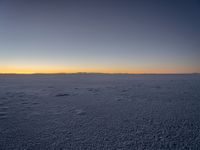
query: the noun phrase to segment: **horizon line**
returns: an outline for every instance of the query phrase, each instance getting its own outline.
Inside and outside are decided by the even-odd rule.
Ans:
[[[64,75],[79,74],[96,74],[111,75],[177,75],[184,74],[182,75],[187,74],[185,75],[189,74],[187,75],[192,74],[200,74],[200,72],[186,73],[187,72],[183,73],[119,73],[121,72],[117,73],[113,73],[97,72],[74,72],[70,73],[60,72],[61,73],[57,72],[59,73],[0,73],[0,75]]]

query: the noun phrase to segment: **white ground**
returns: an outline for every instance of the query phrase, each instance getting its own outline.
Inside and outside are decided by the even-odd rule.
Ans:
[[[200,75],[88,75],[81,75],[0,75],[0,149],[31,149],[68,149],[89,149],[93,150],[100,149],[179,149],[200,149]]]

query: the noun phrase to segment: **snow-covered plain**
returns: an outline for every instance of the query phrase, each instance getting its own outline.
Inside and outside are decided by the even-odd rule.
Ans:
[[[0,75],[0,149],[4,150],[11,149],[30,149],[28,150],[37,149],[65,149],[70,150],[89,149],[93,150],[100,149],[109,149],[113,150],[118,149],[200,149],[200,75],[120,75],[76,74],[74,75]]]

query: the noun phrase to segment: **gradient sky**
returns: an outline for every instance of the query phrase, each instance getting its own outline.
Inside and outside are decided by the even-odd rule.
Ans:
[[[48,0],[0,0],[0,73],[46,73],[69,72],[87,72],[128,73],[185,73],[200,72],[200,0],[194,0],[119,0]]]

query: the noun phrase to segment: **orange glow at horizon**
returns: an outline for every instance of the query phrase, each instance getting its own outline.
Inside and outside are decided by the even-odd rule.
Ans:
[[[155,73],[159,74],[172,73],[193,73],[193,71],[191,70],[187,70],[183,69],[178,71],[175,69],[133,69],[125,69],[117,68],[119,69],[111,68],[74,68],[70,68],[64,67],[60,68],[53,66],[55,67],[35,67],[31,68],[25,67],[27,68],[8,67],[0,67],[0,74],[29,74],[42,73],[47,74],[66,73],[76,73],[80,72],[91,73],[115,73],[119,73],[138,74],[142,74]]]

